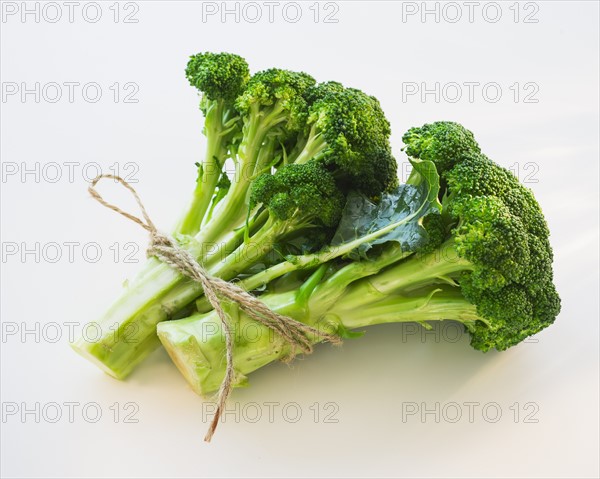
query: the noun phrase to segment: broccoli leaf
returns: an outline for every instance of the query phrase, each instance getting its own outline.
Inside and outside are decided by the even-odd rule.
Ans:
[[[384,193],[378,203],[374,203],[364,196],[358,193],[349,194],[343,214],[337,230],[330,244],[335,247],[374,233],[396,223],[397,227],[374,238],[368,239],[350,253],[348,257],[355,260],[361,257],[365,258],[367,253],[373,246],[393,241],[398,242],[403,251],[410,252],[415,251],[426,243],[428,236],[422,225],[422,218],[428,214],[438,212],[442,209],[438,199],[439,185],[439,176],[433,163],[429,161],[412,160],[414,171],[419,175],[412,185],[401,185],[390,192]]]

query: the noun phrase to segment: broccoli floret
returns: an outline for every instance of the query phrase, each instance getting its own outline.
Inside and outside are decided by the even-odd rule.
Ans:
[[[236,107],[242,115],[251,115],[259,110],[264,117],[264,121],[271,128],[279,124],[289,132],[297,131],[304,127],[308,113],[308,105],[305,97],[307,90],[315,84],[315,80],[309,75],[305,73],[278,69],[269,69],[252,76],[245,90],[236,100]]]
[[[357,151],[369,150],[389,146],[390,125],[383,112],[379,102],[375,97],[367,95],[358,89],[348,88],[342,91],[329,94],[315,103],[311,109],[311,119],[329,143],[335,147],[331,155],[334,161],[338,160],[343,161],[345,154],[352,154]],[[344,147],[348,149],[336,150]],[[354,165],[355,171],[359,170]]]
[[[306,98],[309,105],[312,105],[318,101],[322,99],[329,94],[333,94],[337,93],[342,92],[345,88],[341,83],[333,81],[323,82],[310,88],[307,92]]]
[[[331,170],[341,189],[359,191],[370,197],[375,197],[397,185],[397,163],[391,152],[389,141],[390,126],[377,99],[353,88],[344,88],[340,83],[328,82],[320,84],[309,90],[310,105],[305,136],[297,143],[303,145],[302,150],[293,152],[290,156],[294,162],[321,161]]]
[[[289,221],[297,217],[296,223],[303,224],[316,222],[327,227],[335,227],[339,221],[344,204],[344,196],[338,189],[333,177],[322,165],[316,162],[310,162],[306,164],[297,164],[287,165],[278,170],[274,175],[264,174],[255,181],[251,193],[251,207],[262,203],[276,219],[284,221]]]
[[[382,193],[389,192],[398,186],[397,162],[388,147],[381,147],[364,154],[362,164],[362,173],[348,173],[348,178],[344,187],[361,192],[367,196],[376,200],[380,197]]]
[[[454,246],[459,255],[478,265],[478,269],[471,275],[481,278],[482,286],[497,289],[512,281],[519,281],[526,275],[530,261],[528,239],[528,234],[520,218],[512,214],[499,198],[479,196],[477,197],[462,197],[453,201],[449,206],[459,224],[453,231]]]
[[[468,262],[467,267],[461,266],[453,273],[466,299],[477,306],[481,319],[467,326],[473,337],[473,346],[480,350],[504,349],[541,330],[553,321],[560,309],[560,302],[552,281],[552,253],[548,237],[549,231],[542,211],[530,190],[523,186],[511,172],[501,167],[482,154],[471,132],[458,124],[450,122],[437,122],[409,130],[403,137],[408,155],[434,162],[442,180],[441,194],[446,215],[453,219],[454,225],[446,243],[459,257]]]
[[[442,173],[448,184],[448,188],[454,195],[469,196],[495,196],[503,202],[512,214],[521,218],[528,232],[539,237],[548,236],[549,232],[545,219],[541,210],[531,191],[521,185],[516,177],[509,171],[497,165],[484,155],[477,153],[464,154],[455,167]]]
[[[305,252],[318,250],[324,245],[328,243],[341,217],[346,198],[339,189],[333,177],[321,163],[311,162],[305,164],[292,164],[281,167],[273,174],[263,173],[253,182],[250,194],[250,211],[255,210],[254,220],[267,214],[267,218],[259,229],[248,236],[238,250],[225,259],[225,263],[231,261],[235,264],[240,264],[239,258],[249,257],[247,251],[251,249],[255,250],[258,244],[265,247],[264,254],[276,253],[281,261],[282,255],[295,250]]]
[[[197,164],[198,172],[194,194],[189,206],[183,215],[176,229],[176,233],[190,235],[198,233],[202,222],[209,209],[225,164],[232,148],[241,136],[242,128],[239,116],[233,105],[233,100],[244,90],[249,78],[249,69],[245,60],[238,55],[227,53],[200,53],[191,57],[186,68],[186,78],[201,94],[200,108],[205,117],[203,132],[207,139],[206,151],[203,161]]]
[[[459,223],[453,232],[456,249],[459,255],[469,260],[474,266],[473,270],[462,274],[459,281],[466,298],[478,306],[478,312],[486,320],[470,328],[474,347],[483,350],[494,348],[502,350],[539,331],[553,322],[559,311],[559,300],[552,281],[552,253],[548,238],[548,228],[540,208],[532,194],[508,171],[497,165],[481,154],[473,154],[465,158],[446,173],[450,200],[448,207]]]
[[[244,59],[238,55],[227,53],[213,53],[207,52],[191,56],[186,69],[186,77],[192,86],[193,86],[203,93],[208,100],[224,100],[228,102],[233,102],[243,91],[250,77],[248,65]]]
[[[421,127],[409,129],[404,135],[402,139],[406,146],[406,152],[408,156],[434,162],[440,175],[469,153],[479,153],[480,149],[471,132],[458,123],[443,121],[439,121],[430,124],[426,124]]]
[[[427,230],[435,232],[431,236],[433,244],[440,242],[439,223],[444,215],[453,225],[445,236],[445,243],[440,247],[426,246],[422,251],[438,258],[431,269],[420,267],[419,282],[430,276],[435,283],[439,267],[459,286],[466,300],[476,306],[479,319],[465,323],[472,337],[472,346],[485,352],[492,348],[503,350],[540,331],[553,322],[560,310],[560,300],[553,284],[552,269],[552,253],[548,237],[549,231],[541,209],[530,190],[520,184],[516,177],[481,153],[472,136],[464,128],[452,123],[438,123],[410,130],[409,141],[414,141],[415,132],[428,132],[427,142],[421,144],[421,150],[412,149],[414,155],[425,156],[436,165],[445,184],[443,204],[444,210],[439,220],[430,215]],[[401,276],[414,267],[409,260],[395,269],[395,274]],[[448,138],[459,139],[449,148]]]
[[[419,248],[418,252],[422,255],[433,251],[442,245],[447,236],[447,227],[440,212],[435,213],[431,213],[422,218],[422,225],[425,230],[427,237],[427,239],[423,246]]]
[[[390,126],[377,100],[356,89],[348,89],[332,92],[325,95],[311,106],[308,122],[324,140],[329,147],[319,152],[328,164],[334,164],[350,175],[361,175],[365,153],[381,150],[386,150],[389,146]]]
[[[282,145],[294,139],[305,127],[308,114],[308,104],[305,97],[307,90],[315,84],[315,80],[308,74],[273,68],[254,74],[248,81],[244,89],[234,102],[234,107],[241,120],[241,134],[239,140],[230,146],[234,167],[232,186],[224,197],[216,207],[211,219],[204,225],[197,238],[200,243],[217,243],[220,236],[227,232],[243,228],[247,216],[249,192],[253,182],[259,175],[283,164],[286,155]],[[236,247],[231,247],[227,253],[233,252]]]

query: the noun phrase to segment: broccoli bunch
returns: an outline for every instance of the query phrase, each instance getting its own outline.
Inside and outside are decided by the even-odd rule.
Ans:
[[[212,276],[233,281],[260,296],[267,307],[330,333],[350,338],[353,329],[386,322],[416,321],[427,327],[429,321],[452,320],[461,322],[470,334],[472,347],[482,351],[507,349],[552,324],[560,309],[560,300],[553,283],[552,260],[548,226],[534,195],[509,172],[485,157],[471,132],[454,122],[437,122],[410,129],[403,138],[413,170],[406,184],[398,184],[396,162],[390,148],[390,125],[376,97],[334,81],[319,83],[307,73],[272,68],[251,75],[245,59],[230,53],[201,53],[190,57],[185,73],[188,82],[200,92],[200,109],[204,116],[205,156],[198,164],[193,198],[174,231],[175,238]],[[96,323],[103,333],[94,342],[82,337],[73,347],[112,375],[123,379],[161,342],[197,392],[205,393],[217,389],[225,372],[221,324],[199,285],[155,258],[150,258],[142,271]],[[289,356],[290,346],[266,331],[254,343],[236,335],[233,361],[239,378],[271,361]],[[252,321],[243,311],[235,311],[233,329]]]

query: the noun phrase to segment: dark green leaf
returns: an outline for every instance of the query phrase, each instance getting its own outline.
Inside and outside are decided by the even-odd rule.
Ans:
[[[351,193],[348,198],[343,215],[331,244],[337,246],[365,238],[348,256],[355,260],[365,256],[373,246],[391,241],[397,241],[405,252],[415,251],[427,242],[427,234],[421,223],[423,216],[442,210],[438,199],[439,185],[439,176],[432,161],[412,160],[413,167],[420,175],[409,185],[401,185],[390,192],[383,194],[381,200],[375,204],[361,194]]]

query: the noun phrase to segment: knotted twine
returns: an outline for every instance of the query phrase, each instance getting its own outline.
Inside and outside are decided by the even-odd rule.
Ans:
[[[207,298],[219,317],[225,337],[226,355],[226,373],[218,391],[217,409],[204,440],[210,442],[216,429],[227,399],[233,388],[235,377],[233,362],[233,341],[229,318],[222,305],[222,300],[227,300],[234,303],[251,318],[279,334],[290,347],[290,353],[285,360],[291,360],[299,350],[306,355],[313,351],[310,335],[334,343],[340,343],[340,337],[326,333],[287,316],[274,312],[257,298],[235,284],[213,276],[186,250],[181,247],[174,239],[159,232],[149,216],[136,190],[123,178],[110,174],[101,174],[93,180],[88,189],[91,196],[102,205],[118,213],[136,223],[146,230],[150,236],[150,241],[146,252],[148,257],[155,256],[182,274],[201,284]],[[132,194],[142,214],[143,220],[104,200],[94,187],[103,178],[116,180]]]

